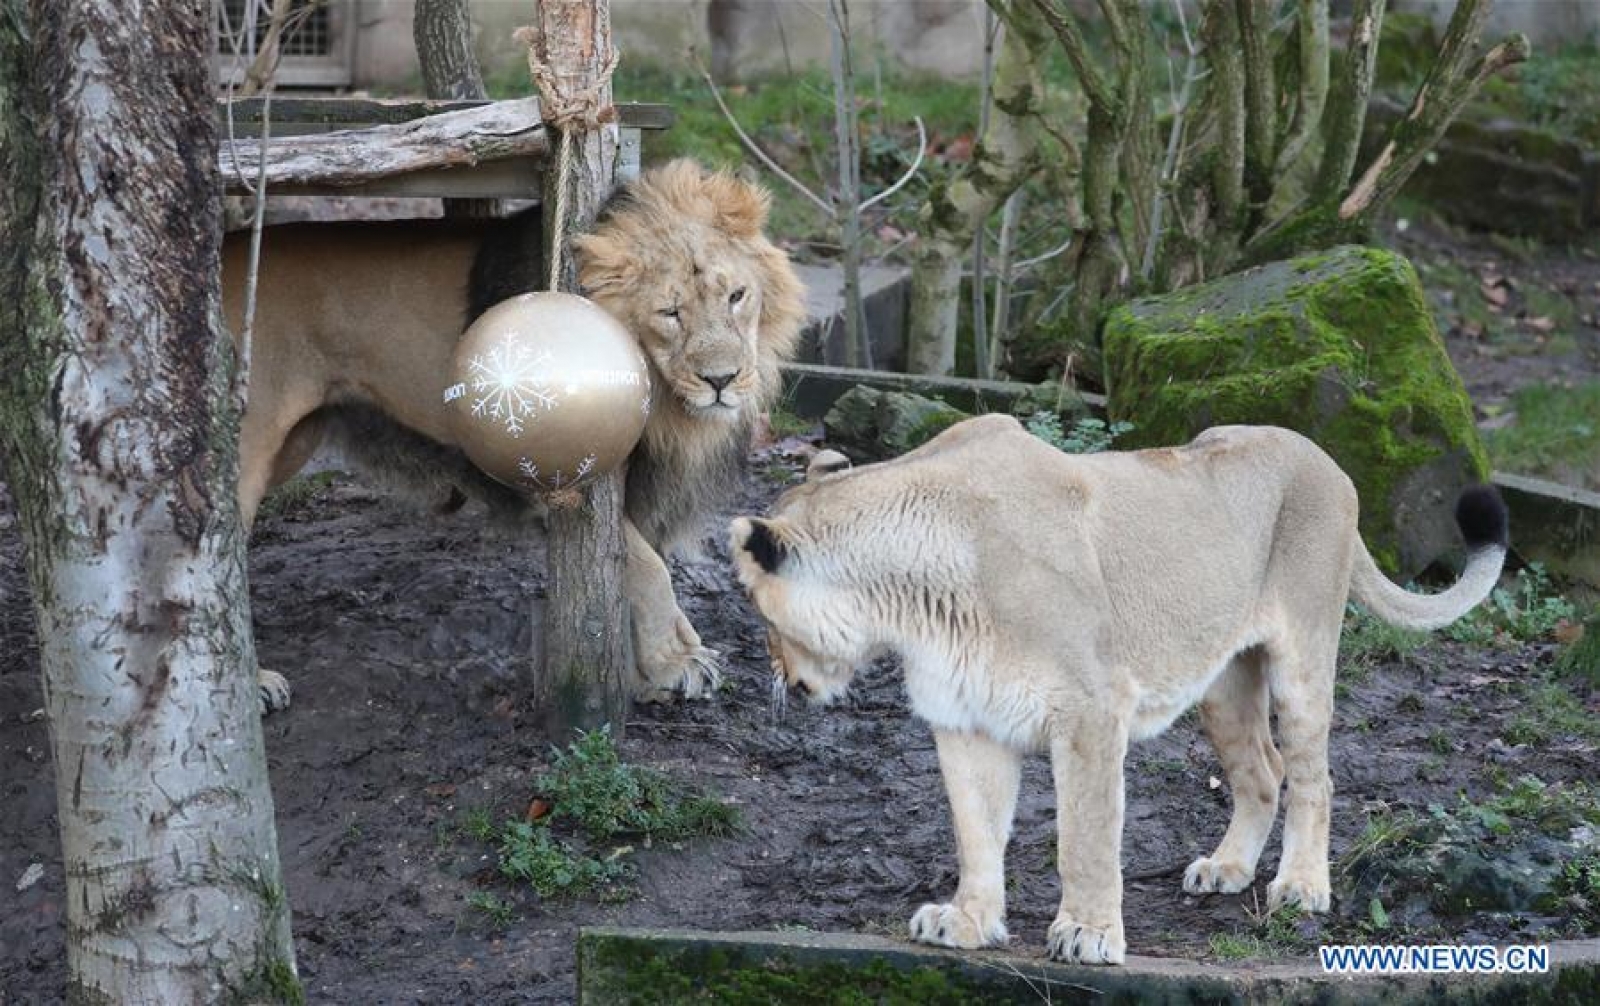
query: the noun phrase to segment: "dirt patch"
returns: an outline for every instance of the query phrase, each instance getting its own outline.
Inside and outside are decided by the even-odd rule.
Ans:
[[[475,807],[500,817],[520,813],[556,739],[540,734],[522,710],[544,581],[541,547],[486,539],[471,510],[443,520],[341,478],[260,527],[250,554],[254,613],[263,662],[290,675],[295,706],[267,722],[267,743],[299,964],[313,1002],[568,1002],[573,995],[574,933],[584,923],[718,929],[810,928],[899,934],[917,903],[949,894],[957,876],[953,844],[930,732],[910,717],[893,667],[873,667],[839,709],[792,708],[778,721],[769,705],[764,639],[719,550],[711,564],[677,568],[675,581],[689,615],[729,663],[728,687],[711,703],[634,709],[623,755],[716,791],[740,807],[747,828],[739,837],[638,850],[638,897],[620,904],[542,903],[495,875],[492,852],[461,825]],[[1374,808],[1417,808],[1489,792],[1493,775],[1533,773],[1552,783],[1592,774],[1594,749],[1574,740],[1513,747],[1500,738],[1523,704],[1520,684],[1550,659],[1542,646],[1478,651],[1440,641],[1347,687],[1334,732],[1334,855],[1351,847]],[[62,889],[48,740],[19,537],[9,499],[0,494],[0,921],[0,1001],[55,1002],[64,985]],[[1253,896],[1192,898],[1179,891],[1179,870],[1219,840],[1229,811],[1219,765],[1189,716],[1160,738],[1136,747],[1130,759],[1126,851],[1129,948],[1143,954],[1210,955],[1210,935],[1250,928]],[[1046,760],[1029,761],[1010,860],[1013,947],[1038,951],[1056,904],[1053,807]],[[798,463],[759,458],[738,510],[761,510]],[[1512,938],[1556,920],[1479,918],[1470,937]],[[486,889],[512,905],[503,926],[468,907],[468,897]],[[1260,876],[1270,878],[1278,848],[1275,836]],[[17,890],[35,862],[43,878]]]

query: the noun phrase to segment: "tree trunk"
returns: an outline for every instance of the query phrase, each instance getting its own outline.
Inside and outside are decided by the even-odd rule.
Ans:
[[[868,368],[872,366],[869,334],[866,330],[861,277],[862,253],[861,191],[859,173],[859,136],[857,126],[854,75],[851,59],[851,38],[847,0],[830,0],[827,17],[830,31],[830,63],[836,103],[835,116],[836,152],[839,187],[834,202],[834,214],[840,228],[843,279],[845,358],[849,367]]]
[[[553,737],[564,740],[569,730],[610,724],[614,735],[622,732],[628,703],[626,684],[634,669],[627,604],[623,592],[623,565],[626,548],[622,527],[622,477],[615,473],[590,487],[585,504],[551,508],[548,539],[549,601],[544,621],[544,666],[537,693]],[[604,71],[613,56],[608,0],[539,0],[533,47],[563,94],[573,95],[597,90],[601,108],[610,106],[612,87]],[[566,235],[589,227],[613,185],[620,138],[615,124],[571,132],[564,221],[555,221],[562,180],[560,143],[555,144],[556,158],[547,168],[544,213],[547,255],[563,255],[558,289],[576,290],[574,269],[566,249]]]
[[[1040,165],[1035,123],[1029,121],[1039,112],[1044,94],[1040,70],[1050,37],[1036,9],[1029,3],[1013,3],[1003,15],[1005,32],[996,64],[988,125],[975,148],[972,164],[949,185],[935,185],[919,215],[918,242],[913,256],[908,331],[908,371],[944,375],[954,371],[962,260],[980,226]]]
[[[442,100],[470,100],[487,98],[486,92],[472,44],[472,35],[466,0],[417,0],[414,13],[413,36],[428,98]],[[496,216],[498,201],[493,199],[444,199],[444,212],[447,217],[481,218]]]
[[[207,5],[0,2],[0,435],[22,523],[39,634],[67,888],[69,1002],[187,1003],[228,999],[299,1001],[264,752],[236,494],[238,414],[231,343],[221,332],[218,287],[221,227]]]

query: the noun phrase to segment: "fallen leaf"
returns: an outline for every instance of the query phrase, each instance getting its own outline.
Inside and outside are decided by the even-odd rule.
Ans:
[[[548,816],[553,808],[549,802],[543,799],[536,798],[529,802],[524,818],[531,823],[537,822]]]
[[[1556,624],[1552,634],[1558,643],[1569,646],[1577,644],[1584,636],[1585,630],[1584,623],[1563,619]]]
[[[1553,331],[1556,326],[1554,319],[1547,316],[1535,316],[1523,319],[1523,324],[1527,327],[1541,333],[1547,333]]]
[[[425,793],[430,796],[441,799],[445,799],[454,795],[456,791],[456,785],[449,783],[433,783],[425,787]]]
[[[1480,293],[1492,307],[1504,307],[1509,299],[1509,292],[1505,285],[1503,279],[1497,279],[1492,282],[1486,278],[1480,285]]]

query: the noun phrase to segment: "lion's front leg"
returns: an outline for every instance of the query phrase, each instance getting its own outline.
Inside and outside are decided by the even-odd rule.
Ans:
[[[1063,890],[1059,911],[1048,932],[1048,953],[1053,959],[1094,964],[1122,964],[1126,947],[1121,909],[1122,890],[1120,852],[1124,810],[1124,762],[1128,741],[1128,714],[1121,710],[1087,708],[1057,717],[1051,741],[1051,756],[1058,811],[1058,869]]]
[[[952,814],[958,852],[959,882],[951,902],[923,904],[909,922],[910,934],[916,941],[943,946],[971,949],[1004,943],[1008,938],[1005,922],[1004,857],[1013,821],[1021,771],[1020,753],[981,734],[935,730],[937,750]]]
[[[717,652],[703,645],[696,630],[678,606],[667,567],[630,521],[623,521],[628,550],[625,578],[626,595],[631,607],[636,673],[632,690],[637,701],[667,701],[679,693],[688,698],[710,697],[722,681]]]

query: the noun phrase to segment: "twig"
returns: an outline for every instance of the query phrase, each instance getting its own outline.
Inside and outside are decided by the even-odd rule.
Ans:
[[[1086,39],[1072,14],[1058,9],[1048,0],[1031,0],[1062,44],[1080,82],[1092,103],[1108,110],[1116,108],[1119,98],[1091,57]]]
[[[784,169],[762,149],[744,130],[725,102],[720,91],[711,75],[699,58],[697,53],[692,47],[689,51],[690,61],[706,84],[725,119],[743,145],[769,170],[799,193],[830,219],[835,219],[835,207],[826,200],[819,196]]]
[[[918,116],[913,119],[918,130],[919,139],[918,150],[913,162],[897,181],[888,188],[860,204],[857,212],[864,212],[868,209],[892,196],[907,184],[915,176],[925,157],[927,146],[926,130],[922,118]]]
[[[1143,281],[1148,282],[1152,275],[1161,235],[1166,197],[1175,181],[1181,147],[1180,141],[1194,83],[1203,77],[1196,72],[1198,51],[1188,28],[1182,0],[1173,0],[1186,51],[1186,60],[1182,89],[1174,98],[1174,109],[1168,144],[1158,182],[1140,274]]]

